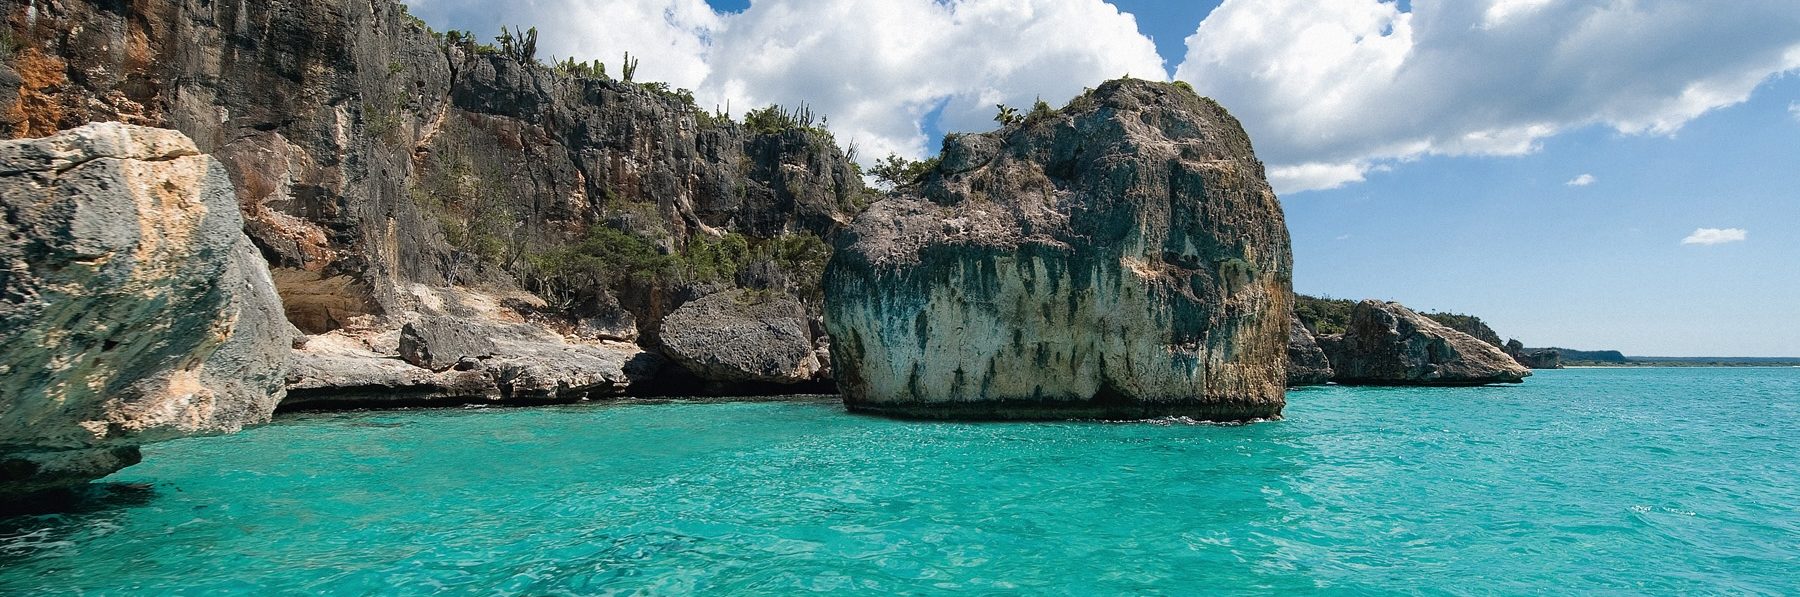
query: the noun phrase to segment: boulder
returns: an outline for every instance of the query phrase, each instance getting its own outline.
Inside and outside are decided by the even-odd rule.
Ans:
[[[91,125],[34,140],[0,142],[0,238],[0,328],[0,454],[0,499],[40,490],[65,488],[105,475],[136,462],[138,445],[178,437],[229,432],[267,421],[281,396],[295,331],[286,319],[267,266],[244,234],[233,188],[224,168],[179,132],[108,123]]]
[[[1319,341],[1334,371],[1333,382],[1350,385],[1389,385],[1462,386],[1520,382],[1532,374],[1499,348],[1482,340],[1450,328],[1394,302],[1367,300],[1355,305],[1345,334],[1319,337]]]
[[[1291,323],[1288,345],[1287,386],[1293,387],[1325,385],[1332,379],[1333,371],[1327,357],[1316,341],[1313,335],[1296,316]]]
[[[805,307],[791,297],[766,291],[740,289],[716,293],[685,304],[664,319],[659,334],[664,354],[700,379],[711,382],[743,382],[791,384],[813,381],[824,367],[817,357]]]
[[[1037,114],[993,133],[948,137],[940,165],[856,219],[826,270],[825,297],[834,373],[849,410],[905,417],[995,419],[1190,417],[1227,422],[1279,417],[1284,404],[1286,351],[1292,298],[1290,244],[1282,212],[1243,129],[1223,108],[1181,86],[1129,79],[1108,82],[1053,113]]]
[[[496,328],[478,321],[441,317],[430,317],[404,324],[401,329],[398,347],[401,357],[410,364],[433,371],[447,370],[470,358],[486,358],[495,353]]]

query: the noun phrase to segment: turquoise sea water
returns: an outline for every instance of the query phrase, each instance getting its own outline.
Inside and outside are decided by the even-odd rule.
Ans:
[[[1800,589],[1800,369],[1658,369],[1545,371],[1521,387],[1453,389],[1320,388],[1293,392],[1285,421],[1230,427],[1180,423],[952,424],[909,423],[846,415],[832,402],[682,403],[295,416],[236,436],[182,440],[149,448],[144,463],[114,476],[106,496],[83,513],[0,520],[0,594],[317,593],[339,594],[880,593],[896,591],[1061,594],[1237,592],[1475,594],[1782,594]]]

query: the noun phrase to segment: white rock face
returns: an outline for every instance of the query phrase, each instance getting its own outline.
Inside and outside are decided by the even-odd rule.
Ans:
[[[1279,417],[1283,407],[1291,289],[1291,253],[1282,211],[1240,126],[1222,108],[1178,86],[1125,79],[1107,83],[1057,113],[1039,115],[996,132],[948,139],[941,164],[917,183],[859,215],[826,271],[825,294],[834,373],[850,410],[907,417],[993,419],[1189,417],[1230,422]]]
[[[280,398],[294,331],[285,318],[266,264],[244,234],[234,191],[223,167],[176,131],[109,123],[89,125],[41,139],[0,142],[0,237],[8,238],[0,252],[0,387],[0,496],[72,486],[135,463],[140,444],[184,436],[229,432],[267,421]]]

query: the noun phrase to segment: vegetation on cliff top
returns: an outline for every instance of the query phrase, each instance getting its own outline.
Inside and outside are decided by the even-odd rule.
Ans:
[[[1316,334],[1340,334],[1345,332],[1349,323],[1351,313],[1358,301],[1295,294],[1294,313],[1305,326]],[[1420,314],[1443,325],[1471,335],[1497,346],[1499,342],[1498,337],[1479,317],[1463,314],[1434,312]]]

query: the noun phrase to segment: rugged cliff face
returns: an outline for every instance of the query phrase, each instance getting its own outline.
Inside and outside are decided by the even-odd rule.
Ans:
[[[1317,342],[1313,334],[1298,317],[1294,317],[1291,323],[1287,352],[1287,386],[1294,387],[1324,385],[1329,383],[1334,373],[1326,355]]]
[[[225,169],[177,132],[111,123],[92,125],[38,140],[0,142],[0,271],[0,427],[0,505],[26,493],[77,485],[137,462],[140,444],[189,435],[229,432],[268,420],[280,397],[295,331],[285,320],[266,265],[241,231],[242,223]]]
[[[523,39],[496,49],[430,31],[392,0],[156,0],[122,3],[93,0],[13,0],[1,3],[11,47],[0,62],[0,130],[22,138],[102,120],[178,128],[225,164],[254,245],[270,261],[290,319],[307,333],[349,335],[373,357],[395,357],[394,330],[421,317],[454,315],[437,299],[447,292],[474,293],[578,344],[591,339],[637,339],[654,351],[663,317],[685,302],[715,291],[744,286],[797,296],[816,314],[818,277],[823,261],[793,247],[822,247],[867,198],[856,169],[825,132],[793,114],[765,112],[747,126],[707,113],[680,91],[600,77],[586,70],[537,64]],[[540,298],[507,302],[522,289]]]
[[[910,191],[879,202],[859,218],[827,270],[825,291],[834,370],[848,406],[854,410],[920,417],[1000,418],[1190,416],[1221,421],[1278,416],[1282,408],[1291,293],[1291,256],[1283,215],[1241,126],[1218,105],[1179,86],[1132,80],[1108,82],[1060,111],[1047,111],[996,132],[948,138],[941,164]]]
[[[1347,331],[1343,334],[1320,336],[1318,340],[1334,371],[1333,381],[1341,384],[1380,385],[1462,386],[1520,382],[1532,373],[1499,348],[1474,337],[1450,328],[1397,303],[1368,300],[1357,304],[1351,314]]]

